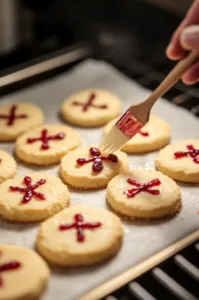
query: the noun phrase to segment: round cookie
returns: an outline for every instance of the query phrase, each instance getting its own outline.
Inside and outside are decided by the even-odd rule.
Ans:
[[[154,115],[150,115],[150,121],[142,128],[140,133],[136,134],[136,136],[135,136],[123,146],[122,151],[129,153],[144,153],[154,151],[160,149],[168,144],[170,140],[171,136],[171,130],[167,122]],[[117,119],[115,119],[111,121],[104,127],[104,134],[107,134],[115,123],[117,122]]]
[[[25,133],[17,139],[16,144],[15,151],[18,157],[23,161],[30,164],[43,165],[43,166],[55,164],[60,162],[61,158],[70,150],[77,148],[81,143],[81,139],[78,133],[71,128],[67,126],[61,125],[43,125]]]
[[[45,261],[36,253],[26,248],[10,245],[0,245],[0,300],[16,300],[39,299],[45,288],[47,284],[50,275],[50,271]]]
[[[13,141],[20,135],[30,129],[42,124],[44,121],[44,115],[42,111],[37,105],[31,103],[27,103],[19,102],[15,104],[0,105],[0,141]]]
[[[80,148],[70,152],[63,157],[61,162],[60,169],[60,173],[62,180],[75,188],[82,189],[95,189],[102,188],[106,187],[111,178],[122,172],[128,171],[128,158],[126,154],[120,151],[116,152],[116,155],[112,154],[105,154],[101,155],[100,151],[96,148],[88,148]]]
[[[0,214],[3,218],[11,221],[24,222],[31,222],[40,221],[50,217],[64,208],[70,204],[70,195],[66,185],[63,184],[60,179],[55,177],[55,176],[42,173],[33,173],[29,175],[24,177],[19,175],[14,177],[14,178],[6,181],[0,185]]]
[[[151,219],[155,219],[173,215],[178,212],[181,206],[181,196],[180,189],[174,181],[160,172],[151,170],[137,169],[125,174],[118,175],[109,182],[107,192],[107,198],[108,202],[115,211],[130,218]]]
[[[173,144],[167,146],[160,151],[156,159],[155,164],[156,168],[168,176],[176,180],[183,181],[181,182],[199,183],[199,138],[194,140],[188,140],[177,142]]]
[[[119,218],[109,211],[85,206],[74,206],[64,210],[41,224],[36,243],[37,248],[41,255],[43,255],[49,262],[64,266],[87,266],[101,262],[113,256],[119,249],[121,245],[123,236],[123,230],[121,222]]]
[[[15,160],[6,152],[2,150],[0,150],[0,183],[1,183],[6,180],[13,177],[16,173],[17,166]]]
[[[84,127],[92,127],[101,126],[105,124],[109,121],[118,116],[121,112],[121,107],[119,99],[115,95],[110,92],[106,90],[94,89],[84,90],[76,93],[72,95],[63,102],[61,109],[61,113],[65,121],[67,121],[73,124],[78,125]]]

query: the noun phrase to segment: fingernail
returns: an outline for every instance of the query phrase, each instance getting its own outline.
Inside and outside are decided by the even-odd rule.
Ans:
[[[197,48],[199,48],[199,26],[197,25],[193,25],[184,29],[181,34],[180,39],[181,44],[183,48],[190,50]]]
[[[170,42],[166,50],[167,57],[168,56],[169,56],[171,51],[173,50],[173,44],[174,43]]]
[[[175,61],[176,60],[180,59],[181,57],[181,55],[176,55],[176,51],[174,49],[174,45],[171,41],[166,50],[166,54],[168,58]]]

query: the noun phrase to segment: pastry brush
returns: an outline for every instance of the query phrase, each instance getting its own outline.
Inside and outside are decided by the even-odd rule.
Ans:
[[[165,78],[146,100],[131,106],[122,116],[116,123],[112,128],[104,137],[99,147],[102,152],[112,153],[118,150],[126,143],[135,135],[140,132],[141,128],[148,122],[150,114],[151,109],[157,100],[162,96],[174,85],[179,81],[183,73],[188,70],[191,65],[199,58],[199,51],[197,50],[191,52],[184,58],[178,62]]]

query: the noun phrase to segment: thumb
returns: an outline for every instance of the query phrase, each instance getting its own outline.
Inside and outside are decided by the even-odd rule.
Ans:
[[[182,30],[180,37],[180,41],[181,45],[184,49],[189,50],[199,49],[199,25],[191,25],[193,26],[189,26]]]

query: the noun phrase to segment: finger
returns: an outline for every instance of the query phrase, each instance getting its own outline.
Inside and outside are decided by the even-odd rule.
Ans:
[[[188,85],[191,85],[199,81],[199,61],[195,63],[188,71],[183,74],[182,79],[183,82]]]
[[[177,60],[182,59],[185,55],[186,52],[183,49],[178,42],[173,43],[168,46],[166,50],[166,54],[169,59],[173,60]]]
[[[180,38],[179,40],[180,34],[182,30],[185,26],[185,19],[180,25],[176,31],[174,33],[171,39],[171,41],[168,46],[166,50],[166,54],[170,60],[176,60],[180,59],[185,56],[185,52],[180,43]]]
[[[185,18],[187,25],[198,24],[199,24],[199,0],[195,0],[195,1],[188,11],[185,17]]]
[[[166,51],[168,58],[176,60],[182,58],[186,53],[180,43],[180,35],[183,28],[194,24],[199,24],[199,0],[196,0],[187,13],[184,19],[181,23],[177,30],[174,33],[171,39],[171,41]]]
[[[199,25],[192,25],[182,30],[180,37],[180,41],[183,48],[189,50],[194,50],[199,49]]]

